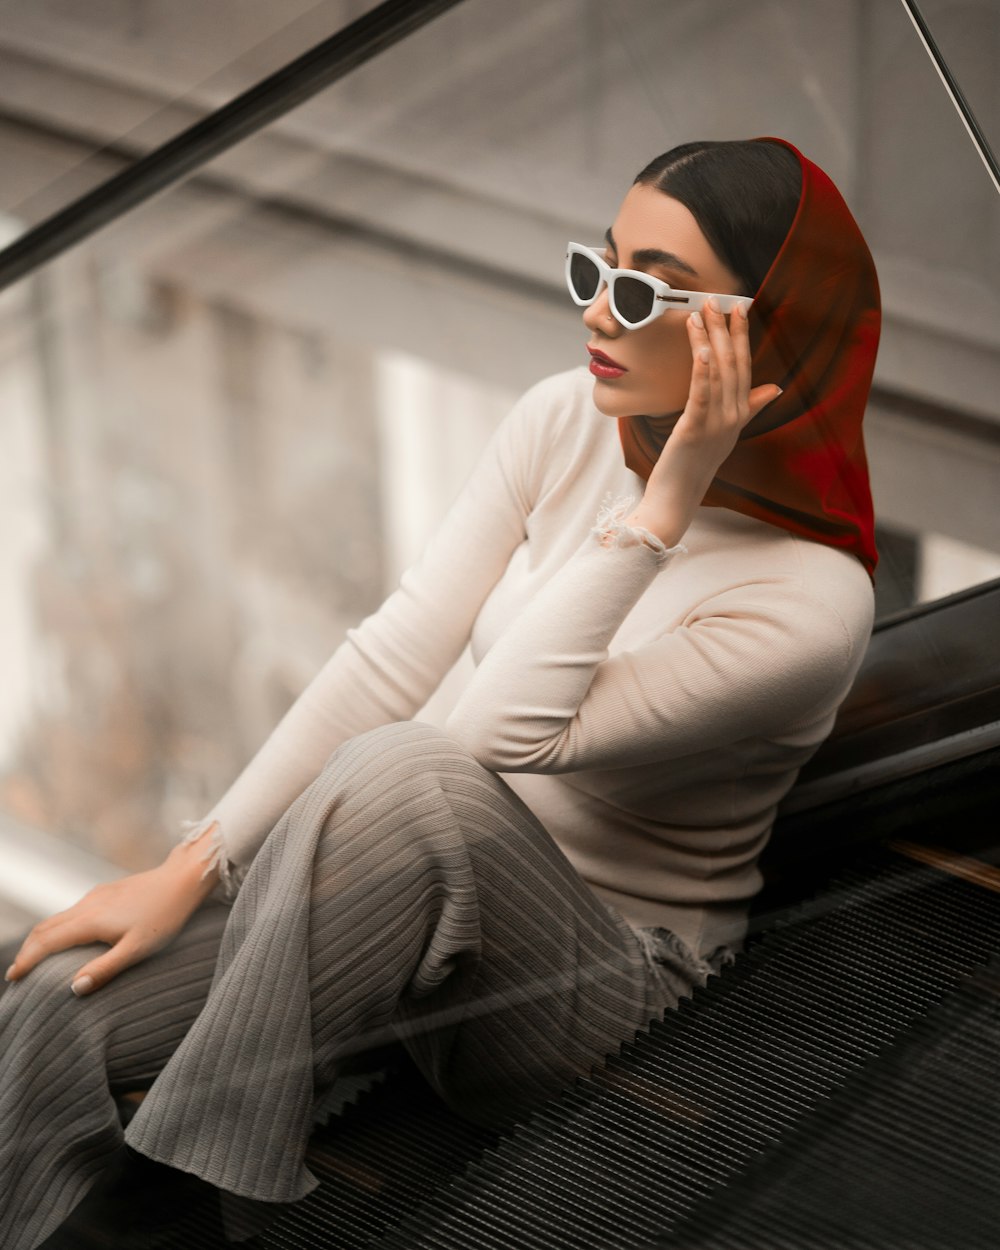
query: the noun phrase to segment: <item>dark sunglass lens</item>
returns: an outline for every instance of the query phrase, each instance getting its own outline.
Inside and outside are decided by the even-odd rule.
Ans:
[[[579,253],[574,253],[571,258],[570,269],[570,276],[574,291],[580,299],[588,300],[593,298],[599,285],[600,273],[595,263],[589,258]]]
[[[638,279],[627,277],[619,277],[615,284],[615,303],[622,318],[632,324],[638,323],[648,316],[653,306],[654,293],[651,287]]]

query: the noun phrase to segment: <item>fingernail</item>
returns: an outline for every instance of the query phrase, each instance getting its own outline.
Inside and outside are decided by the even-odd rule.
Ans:
[[[83,975],[72,982],[71,987],[72,992],[77,996],[81,996],[90,992],[94,986],[94,982],[92,977],[88,975]]]
[[[721,310],[717,299],[716,299],[714,295],[709,298],[707,302],[710,309],[715,312],[720,312]]]
[[[700,360],[705,363],[709,362],[711,354],[708,347],[702,346],[704,347],[699,348],[698,353]]]
[[[6,970],[4,980],[10,982],[13,978],[13,974],[15,970],[15,965],[13,964]]]
[[[700,329],[704,329],[704,322],[698,310],[691,313],[691,320],[696,327]]]
[[[750,305],[748,302],[740,302],[737,306],[737,312],[743,319],[747,319],[749,311]]]

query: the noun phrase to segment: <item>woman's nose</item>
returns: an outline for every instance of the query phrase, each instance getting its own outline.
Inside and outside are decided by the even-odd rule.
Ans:
[[[590,332],[598,332],[607,337],[617,337],[622,331],[624,327],[616,319],[611,311],[608,288],[604,286],[593,303],[587,306],[583,312],[583,322]]]

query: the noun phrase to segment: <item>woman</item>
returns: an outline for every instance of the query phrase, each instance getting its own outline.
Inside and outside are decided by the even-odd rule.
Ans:
[[[184,1244],[171,1216],[198,1199],[214,1210],[218,1189],[273,1203],[298,1199],[317,1183],[302,1162],[316,1099],[355,1053],[400,1037],[431,1084],[464,1115],[502,1125],[544,1100],[735,957],[776,805],[830,727],[864,654],[872,619],[872,515],[860,428],[879,336],[879,295],[871,256],[842,198],[822,171],[784,140],[769,138],[676,147],[638,175],[600,249],[570,244],[566,272],[589,334],[590,365],[536,384],[509,414],[426,552],[392,596],[345,641],[232,788],[159,868],[101,888],[31,932],[16,958],[0,1008],[1,1243],[7,1248]],[[470,639],[477,667],[442,732],[411,720]],[[122,1140],[112,1094],[159,1076]]]

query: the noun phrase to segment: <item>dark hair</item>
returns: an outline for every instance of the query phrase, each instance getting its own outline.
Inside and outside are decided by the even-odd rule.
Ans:
[[[754,140],[696,141],[680,145],[655,158],[637,176],[634,183],[655,187],[687,206],[718,257],[743,283],[742,295],[755,296],[791,226],[800,199],[802,176],[798,156],[780,143]]]

